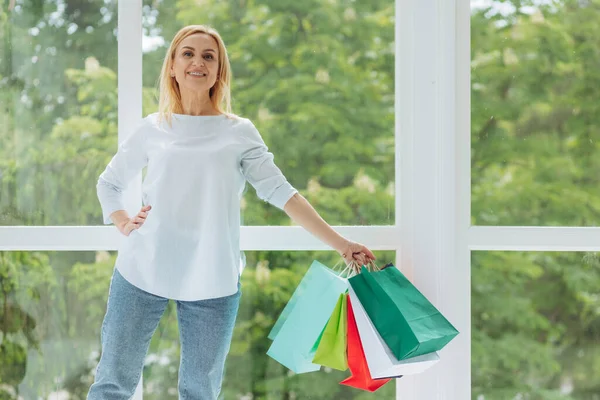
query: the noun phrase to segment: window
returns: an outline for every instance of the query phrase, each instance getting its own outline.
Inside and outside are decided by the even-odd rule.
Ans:
[[[595,123],[596,114],[588,108],[599,98],[589,64],[594,62],[595,36],[589,32],[600,11],[594,2],[570,1],[471,1],[467,18],[467,0],[461,3],[461,21],[471,23],[471,59],[461,56],[459,61],[460,99],[471,93],[471,110],[467,100],[459,104],[463,129],[470,115],[471,126],[470,139],[461,130],[460,145],[464,156],[471,149],[470,165],[460,164],[459,179],[461,183],[459,198],[466,199],[471,195],[469,215],[472,225],[465,235],[471,255],[471,394],[473,399],[482,400],[514,398],[587,399],[597,397],[598,344],[600,322],[597,289],[600,279],[598,264],[599,236],[597,211]],[[459,48],[465,51],[468,44],[460,41]],[[470,70],[471,82],[465,79]]]
[[[63,398],[84,398],[93,380],[93,376],[100,353],[100,327],[105,313],[108,290],[116,256],[114,252],[101,251],[95,252],[52,252],[6,251],[0,253],[0,323],[0,334],[2,338],[0,345],[0,397],[8,399]]]
[[[472,38],[471,84],[472,107],[472,220],[478,225],[577,226],[598,226],[600,222],[599,181],[598,113],[595,107],[598,99],[596,69],[596,36],[594,28],[600,15],[600,9],[594,3],[568,0],[546,1],[507,2],[472,0],[471,28]]]
[[[600,284],[600,261],[597,253],[561,252],[515,252],[481,251],[472,254],[472,361],[473,399],[543,398],[548,399],[592,399],[600,390],[597,379],[600,362],[600,320],[598,316],[598,288]]]
[[[84,398],[94,378],[95,369],[100,356],[100,328],[106,309],[106,304],[116,253],[103,251],[91,252],[16,252],[0,252],[0,274],[4,277],[0,289],[0,309],[5,310],[0,319],[0,329],[3,340],[0,346],[0,378],[2,385],[0,393],[12,400],[17,394],[25,398]],[[357,399],[362,392],[338,384],[348,373],[325,369],[318,373],[295,375],[288,374],[287,369],[265,355],[270,342],[267,338],[269,331],[313,259],[332,266],[339,260],[330,252],[247,252],[248,265],[242,279],[243,293],[223,386],[225,398],[244,396],[262,397],[277,394],[291,397],[317,399]],[[144,368],[144,399],[177,399],[177,373],[179,365],[179,340],[175,302],[170,302],[152,340]],[[387,399],[393,396],[395,386],[392,380],[372,398]],[[394,260],[394,252],[377,252],[376,256],[382,260]]]
[[[100,226],[100,211],[94,188],[97,175],[142,115],[156,110],[155,85],[165,43],[182,24],[202,22],[213,24],[222,32],[231,53],[235,76],[234,109],[255,121],[287,177],[341,233],[391,257],[462,333],[441,353],[443,361],[425,374],[396,380],[397,398],[436,399],[441,393],[449,399],[494,399],[535,389],[558,398],[587,399],[598,391],[579,368],[597,369],[597,345],[575,353],[576,347],[598,340],[597,299],[585,291],[599,279],[595,252],[600,251],[600,230],[597,226],[597,172],[595,67],[597,6],[588,0],[533,1],[410,0],[355,2],[242,2],[231,8],[231,3],[206,0],[192,6],[186,1],[90,1],[81,9],[65,3],[36,2],[34,6],[18,0],[0,12],[10,22],[0,35],[5,44],[0,63],[0,141],[0,249],[8,258],[13,279],[29,269],[12,265],[34,265],[52,262],[39,282],[94,262],[97,252],[116,250],[119,237],[114,228]],[[300,228],[290,226],[284,214],[257,201],[251,188],[246,196],[241,241],[254,266],[267,259],[270,267],[299,266],[326,247]],[[476,368],[485,368],[493,377],[512,368],[496,354],[500,338],[529,332],[542,333],[528,344],[536,356],[521,365],[533,380],[488,382]],[[512,324],[493,332],[483,321],[501,322],[496,305],[484,301],[501,298],[508,289],[500,278],[517,279],[511,303],[525,306],[539,326]],[[151,396],[157,396],[171,372],[150,357],[143,388]],[[158,358],[172,349],[172,320],[167,316],[152,349]],[[139,184],[126,193],[132,210],[139,204]],[[542,288],[561,288],[540,306]],[[338,385],[324,373],[322,390]],[[83,349],[96,341],[83,330]],[[304,149],[302,134],[319,145]],[[582,310],[563,311],[563,304],[586,306]],[[254,390],[252,383],[243,379],[239,390]],[[23,391],[32,389],[22,383],[13,385]],[[560,329],[547,328],[550,318]],[[42,65],[55,75],[42,75]],[[36,34],[31,45],[25,33]],[[568,343],[567,333],[580,341]],[[31,313],[41,306],[31,301]],[[576,361],[564,357],[582,354]],[[117,27],[116,14],[124,23]]]
[[[99,225],[101,217],[95,192],[96,179],[112,155],[117,143],[117,42],[115,33],[117,26],[117,1],[92,1],[82,9],[69,2],[40,1],[32,3],[16,1],[13,8],[1,7],[0,18],[6,21],[0,34],[4,44],[0,62],[0,226]]]
[[[101,213],[95,190],[97,177],[141,116],[156,110],[156,80],[165,50],[165,42],[184,24],[201,22],[215,25],[224,36],[234,69],[234,112],[254,120],[289,181],[305,195],[329,223],[345,235],[369,246],[382,260],[393,261],[399,246],[396,209],[396,112],[394,106],[395,46],[394,4],[389,0],[360,3],[297,5],[259,5],[248,3],[236,9],[218,2],[206,2],[215,12],[205,16],[202,9],[181,3],[95,0],[82,4],[43,1],[32,4],[18,0],[0,12],[9,23],[0,35],[5,44],[0,63],[0,121],[0,271],[0,281],[11,294],[0,301],[11,310],[2,314],[2,323],[14,322],[16,327],[2,337],[1,389],[6,397],[84,396],[92,380],[100,349],[100,329],[119,237],[114,227],[101,226]],[[248,253],[248,268],[243,278],[246,289],[239,321],[257,325],[257,337],[250,341],[238,330],[228,365],[226,395],[286,392],[312,398],[359,398],[365,394],[339,385],[345,374],[327,370],[312,376],[289,377],[284,369],[265,355],[267,327],[254,320],[258,314],[273,322],[303,270],[314,257],[333,265],[339,257],[299,227],[291,227],[286,215],[259,201],[250,187],[243,203],[242,247]],[[152,342],[141,387],[135,398],[175,398],[172,380],[178,352],[175,314],[167,312]],[[252,288],[267,272],[273,275],[289,273],[290,279],[277,304],[256,304],[263,292],[252,295]],[[139,202],[139,185],[133,184],[126,194],[127,204],[133,210]],[[244,362],[252,365],[257,377],[231,378]],[[371,398],[392,398],[397,387],[393,381]],[[31,327],[9,318],[18,313]],[[237,17],[235,27],[225,20]],[[242,354],[244,346],[251,346],[251,352]]]
[[[265,354],[272,342],[266,337],[312,260],[317,259],[330,266],[334,266],[338,258],[329,252],[286,252],[247,252],[248,266],[242,277],[242,296],[231,348],[226,366],[223,394],[225,399],[247,398],[252,399],[273,397],[321,400],[340,399],[360,399],[365,393],[339,384],[349,373],[323,368],[320,372],[295,375]],[[177,399],[177,373],[179,365],[179,338],[176,312],[173,301],[171,302],[155,334],[151,347],[151,354],[147,359],[144,375],[144,398],[152,400]],[[386,400],[394,397],[395,383],[391,381],[369,398]],[[393,260],[394,252],[377,252],[376,256],[382,260]]]
[[[165,53],[175,32],[184,25],[203,23],[216,27],[225,41],[233,70],[232,87],[233,111],[240,116],[250,118],[257,127],[275,157],[275,161],[291,183],[320,211],[331,225],[392,225],[394,221],[394,11],[394,3],[390,0],[359,2],[314,2],[311,6],[283,5],[276,2],[221,3],[214,1],[203,2],[197,6],[185,6],[185,12],[175,12],[169,2],[144,1],[144,65],[144,113],[157,111],[156,86]],[[242,203],[243,225],[289,225],[289,218],[258,199],[251,187],[247,185],[249,189]]]

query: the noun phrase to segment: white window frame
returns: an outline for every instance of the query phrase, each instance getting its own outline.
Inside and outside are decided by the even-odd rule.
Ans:
[[[470,251],[483,250],[526,251],[600,251],[600,228],[470,226],[470,175],[470,0],[396,0],[395,123],[396,218],[393,226],[335,226],[337,231],[376,250],[395,250],[397,264],[458,328],[461,334],[442,351],[442,363],[423,374],[397,380],[397,398],[405,400],[463,400],[471,398],[470,323]],[[118,104],[119,142],[125,139],[139,120],[142,110],[142,0],[129,0],[118,2]],[[33,227],[0,227],[0,251],[75,251],[116,250],[119,237],[115,228],[103,226]],[[243,250],[325,250],[329,249],[300,227],[254,226],[241,228],[241,246]],[[141,178],[127,193],[127,207],[131,214],[140,208]],[[143,398],[140,389],[134,399]]]

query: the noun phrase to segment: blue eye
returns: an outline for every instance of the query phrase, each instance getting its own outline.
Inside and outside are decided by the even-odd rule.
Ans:
[[[206,57],[204,58],[208,58],[213,59],[213,56],[209,54],[204,56]]]
[[[182,54],[185,55],[183,56],[192,55],[192,53],[188,51],[187,51]]]

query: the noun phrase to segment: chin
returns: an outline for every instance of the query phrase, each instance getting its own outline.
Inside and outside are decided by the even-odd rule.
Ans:
[[[193,84],[191,85],[186,85],[186,87],[190,90],[197,92],[209,91],[212,87],[211,85],[203,84]]]

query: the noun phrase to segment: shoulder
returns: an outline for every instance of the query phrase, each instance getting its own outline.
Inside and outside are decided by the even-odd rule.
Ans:
[[[136,124],[133,129],[126,134],[126,139],[122,143],[126,146],[143,146],[147,139],[148,134],[151,130],[152,122],[149,115],[148,117],[141,118]]]
[[[159,112],[148,114],[148,115],[141,120],[138,126],[139,130],[144,132],[148,135],[155,136],[164,134],[165,132],[169,132],[173,130],[173,127],[166,118],[162,117]]]
[[[247,144],[255,142],[262,142],[262,138],[258,130],[254,124],[250,119],[238,115],[232,114],[226,114],[225,118],[225,124],[227,125],[227,129],[235,138],[243,144],[245,143]]]
[[[149,114],[141,120],[149,123],[156,123],[158,120],[159,113],[158,112],[154,112],[154,113]]]
[[[250,119],[234,114],[225,114],[225,119],[230,126],[238,130],[243,131],[252,130],[256,130],[256,128]]]
[[[261,136],[258,130],[254,124],[250,119],[233,114],[227,114],[226,117],[230,127],[232,128],[233,133],[247,139],[259,139]]]
[[[159,112],[149,114],[145,117],[144,117],[140,123],[140,127],[148,129],[149,128],[155,128],[160,129],[160,126],[166,121],[162,121],[159,117]]]

